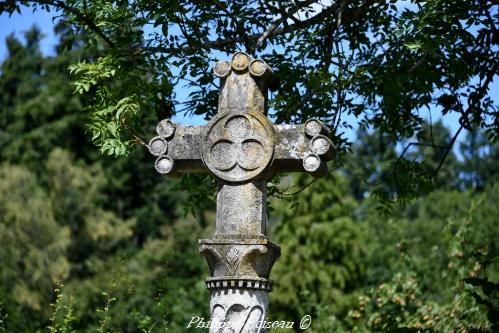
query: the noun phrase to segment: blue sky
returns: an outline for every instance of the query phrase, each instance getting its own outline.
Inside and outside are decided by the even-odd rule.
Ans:
[[[22,40],[23,33],[35,24],[42,30],[45,36],[41,43],[42,52],[46,55],[51,55],[55,53],[55,46],[57,43],[57,39],[53,32],[53,17],[57,15],[54,12],[50,13],[43,11],[34,11],[30,8],[25,7],[21,10],[21,14],[16,13],[9,17],[9,14],[0,14],[0,61],[6,57],[7,53],[5,42],[5,38],[11,34],[13,34]],[[173,118],[174,121],[185,124],[194,125],[205,123],[204,119],[199,116],[187,117],[181,114]],[[459,125],[457,115],[444,117],[444,122],[453,132],[457,130]],[[493,99],[499,101],[499,80],[496,79],[491,88]],[[179,86],[176,90],[177,95],[187,98],[187,90]],[[354,131],[346,133],[349,139],[353,139]],[[462,140],[464,137],[464,132],[459,139]],[[355,119],[352,119],[352,124],[356,123]],[[433,121],[438,120],[434,117]]]
[[[48,13],[44,11],[39,11],[33,12],[32,8],[23,7],[21,14],[16,13],[9,17],[9,15],[4,13],[0,15],[0,60],[3,60],[7,55],[7,51],[5,43],[6,37],[12,34],[21,39],[23,36],[23,32],[27,30],[35,24],[42,30],[45,36],[41,44],[42,52],[46,55],[50,55],[55,53],[54,48],[57,43],[57,40],[53,32],[53,23],[52,19],[53,13]]]
[[[30,8],[22,7],[20,14],[16,13],[11,16],[5,13],[0,15],[0,61],[3,61],[7,55],[7,50],[5,40],[9,35],[13,34],[20,39],[23,40],[23,32],[28,30],[34,25],[38,26],[43,31],[44,37],[41,43],[41,49],[44,55],[54,55],[58,39],[54,33],[53,30],[56,13],[52,12],[50,13],[41,10],[37,11],[34,11]],[[175,122],[192,125],[198,125],[203,124],[206,122],[203,117],[199,116],[186,117],[183,115],[179,115],[172,118]],[[185,89],[180,88],[175,92],[180,96],[184,95],[187,96]]]

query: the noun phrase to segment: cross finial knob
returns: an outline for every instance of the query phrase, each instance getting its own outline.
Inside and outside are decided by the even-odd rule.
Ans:
[[[218,61],[214,67],[214,74],[220,78],[219,114],[231,110],[238,110],[245,111],[254,110],[266,115],[267,109],[267,92],[269,83],[272,76],[272,71],[268,65],[262,60],[253,58],[244,52],[237,52],[232,56],[231,61],[224,60]]]

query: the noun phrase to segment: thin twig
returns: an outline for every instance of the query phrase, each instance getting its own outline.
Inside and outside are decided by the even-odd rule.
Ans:
[[[296,191],[288,193],[282,193],[279,195],[284,196],[293,196],[298,194],[303,191],[318,180],[322,178],[315,178],[309,182],[302,187]],[[336,166],[336,167],[328,171],[328,172],[325,177],[321,177],[324,178],[328,176],[333,172],[339,169],[340,167],[341,166]]]
[[[428,108],[429,119],[430,125],[430,137],[432,144],[435,144],[433,132],[433,126],[431,110],[432,109]]]
[[[122,124],[127,131],[133,136],[135,142],[136,142],[144,146],[144,147],[148,147],[148,146],[133,129],[129,127],[125,120],[126,119],[121,119]]]
[[[218,7],[231,18],[231,19],[235,26],[238,33],[243,41],[243,45],[244,44],[247,51],[250,52],[251,48],[250,42],[243,26],[235,15],[228,10],[226,6],[225,6],[217,0],[209,0],[213,3]]]
[[[464,127],[461,125],[452,138],[445,151],[444,154],[435,170],[434,171],[430,176],[429,178],[433,178],[436,176],[443,165],[445,161],[457,138],[461,132]]]
[[[450,146],[449,145],[445,146],[435,145],[434,143],[414,142],[409,142],[397,159],[394,165],[393,169],[393,173],[395,180],[395,181],[397,188],[397,192],[401,191],[402,190],[398,180],[397,170],[400,162],[404,157],[408,150],[411,146],[423,146],[430,147],[436,149],[446,150],[448,152]]]

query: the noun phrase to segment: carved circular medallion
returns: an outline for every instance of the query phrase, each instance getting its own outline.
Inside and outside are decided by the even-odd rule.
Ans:
[[[319,134],[323,131],[324,126],[319,120],[315,119],[310,119],[305,122],[305,130],[306,134],[312,137]]]
[[[175,132],[175,124],[171,121],[168,119],[163,119],[157,126],[157,132],[161,137],[162,135],[165,139],[169,139],[172,138]]]
[[[167,153],[168,147],[168,145],[166,141],[161,137],[155,137],[150,140],[148,147],[151,154],[155,156],[160,156]]]
[[[323,135],[317,135],[311,139],[310,145],[312,152],[313,152],[318,155],[323,155],[327,153],[327,152],[331,150],[331,146],[333,145],[330,139]]]
[[[267,70],[268,67],[264,61],[257,59],[252,61],[251,62],[249,68],[250,73],[255,76],[260,76],[264,75]]]
[[[173,168],[174,164],[174,160],[167,156],[161,156],[156,160],[155,165],[155,167],[159,174],[166,174],[170,172]]]
[[[234,70],[239,71],[244,71],[248,66],[250,61],[250,57],[246,53],[242,52],[235,52],[232,58],[232,66]]]
[[[228,76],[229,75],[231,70],[231,66],[230,62],[223,60],[217,62],[214,68],[214,72],[216,76],[223,78]]]
[[[216,176],[224,180],[234,182],[241,182],[249,180],[260,175],[271,162],[273,157],[274,147],[274,130],[273,126],[266,116],[256,111],[229,111],[217,115],[211,120],[203,137],[203,160],[208,169]]]
[[[315,154],[308,154],[303,160],[303,166],[306,171],[310,172],[314,172],[319,170],[321,166],[321,159]]]

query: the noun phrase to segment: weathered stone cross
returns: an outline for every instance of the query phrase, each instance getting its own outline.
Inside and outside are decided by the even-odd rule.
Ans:
[[[254,59],[245,53],[237,51],[230,61],[219,61],[214,68],[214,72],[221,80],[218,112],[206,126],[179,126],[168,120],[162,120],[157,127],[158,136],[153,138],[149,144],[150,153],[158,157],[155,164],[157,172],[164,174],[179,174],[189,172],[211,172],[218,180],[216,226],[213,238],[200,240],[200,251],[205,257],[209,266],[211,275],[206,281],[207,288],[211,291],[211,315],[210,332],[263,332],[268,303],[268,293],[273,289],[269,277],[271,269],[280,252],[280,247],[266,238],[266,224],[267,182],[278,172],[308,171],[317,177],[327,173],[326,161],[334,157],[334,147],[328,136],[328,129],[318,120],[308,120],[304,125],[273,125],[267,117],[267,90],[272,74],[270,67],[262,60]]]

